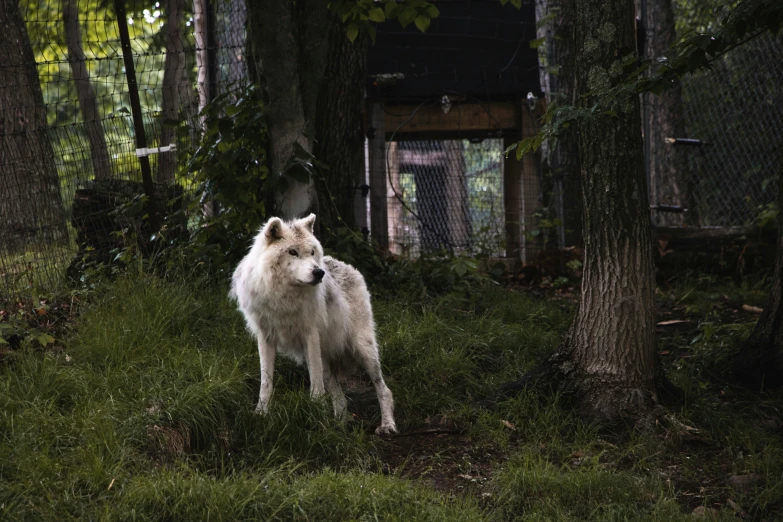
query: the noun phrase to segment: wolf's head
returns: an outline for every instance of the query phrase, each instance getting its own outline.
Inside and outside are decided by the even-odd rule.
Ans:
[[[313,228],[316,217],[314,213],[307,217],[289,222],[285,222],[276,217],[269,219],[262,229],[256,241],[263,248],[263,261],[265,268],[274,272],[276,277],[295,285],[318,285],[322,280],[325,273],[321,268],[321,260],[324,253],[319,242],[313,234]]]

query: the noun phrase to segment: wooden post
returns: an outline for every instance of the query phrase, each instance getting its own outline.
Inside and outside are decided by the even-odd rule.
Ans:
[[[521,197],[522,239],[521,258],[524,264],[531,262],[535,254],[540,252],[541,244],[538,238],[532,239],[531,232],[536,228],[537,222],[535,215],[541,204],[540,198],[541,190],[538,162],[538,152],[523,155],[521,162],[521,172],[520,179]],[[522,139],[536,135],[534,122],[535,112],[523,108],[522,115]]]
[[[391,142],[386,145],[387,193],[387,212],[389,243],[389,249],[391,253],[398,255],[404,254],[403,247],[404,246],[403,209],[402,204],[396,194],[402,194],[402,189],[400,183],[400,174],[398,144],[397,142]]]
[[[516,159],[513,149],[503,161],[504,198],[506,241],[506,257],[514,259],[517,265],[522,259],[521,245],[523,241],[521,223],[521,188],[520,184],[521,170],[521,162]],[[519,136],[506,134],[503,143],[504,150],[519,140]]]
[[[389,244],[387,202],[386,143],[385,139],[384,116],[382,108],[379,104],[373,103],[370,107],[370,137],[368,141],[370,173],[370,214],[371,218],[370,229],[372,238],[383,251],[388,250]]]
[[[369,232],[370,227],[369,220],[369,209],[368,205],[369,197],[369,174],[370,170],[369,147],[369,140],[365,139],[364,148],[364,169],[358,173],[358,177],[354,180],[355,188],[353,194],[354,224],[357,229],[361,231],[366,236]]]
[[[447,140],[443,142],[444,156],[443,172],[445,177],[444,184],[444,191],[446,199],[446,216],[448,224],[448,239],[458,252],[468,250],[471,239],[471,224],[469,204],[469,197],[465,169],[462,140]]]

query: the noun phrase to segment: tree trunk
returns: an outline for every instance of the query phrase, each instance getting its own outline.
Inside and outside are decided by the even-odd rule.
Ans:
[[[176,123],[179,119],[179,113],[181,106],[180,89],[185,75],[186,57],[184,50],[185,35],[183,31],[185,4],[185,0],[166,0],[166,52],[163,81],[162,85],[163,95],[161,116],[163,120],[161,133],[160,146],[167,146],[176,141],[177,133]],[[174,182],[177,165],[177,152],[164,152],[159,155],[157,181],[161,183],[170,184]]]
[[[7,250],[24,248],[32,239],[43,242],[64,241],[68,237],[53,149],[48,139],[46,128],[46,112],[32,47],[16,0],[0,0],[0,246]]]
[[[298,143],[306,152],[312,153],[318,95],[323,77],[328,46],[327,18],[329,14],[326,3],[320,0],[308,0],[297,2],[290,0],[259,0],[248,3],[248,40],[251,49],[254,69],[262,75],[267,98],[266,115],[270,140],[269,154],[271,171],[275,174],[283,174],[294,151],[294,144]],[[275,199],[272,211],[287,219],[304,215],[319,207],[313,178],[304,183],[288,178],[286,186]]]
[[[62,7],[68,53],[68,60],[74,80],[82,116],[90,145],[95,180],[105,180],[111,178],[111,165],[104,131],[100,117],[98,102],[94,92],[86,62],[86,56],[83,49],[79,20],[78,0],[63,0]]]
[[[208,72],[210,67],[207,37],[208,36],[207,11],[207,4],[208,0],[193,0],[193,17],[194,33],[196,45],[196,57],[197,75],[196,82],[199,99],[198,110],[200,114],[208,103],[210,98]]]
[[[527,377],[559,384],[568,395],[572,395],[587,417],[604,422],[630,422],[647,426],[656,398],[656,382],[665,380],[660,370],[656,374],[654,273],[647,187],[644,171],[639,104],[635,99],[614,116],[596,116],[579,123],[579,151],[582,162],[582,180],[585,257],[581,297],[575,319],[561,348]],[[602,89],[623,78],[622,74],[611,75],[613,65],[635,49],[633,0],[577,0],[576,29],[578,83],[581,91]],[[595,101],[588,98],[580,101],[582,107],[590,107]]]
[[[317,105],[315,157],[330,168],[315,180],[319,201],[319,219],[321,232],[341,226],[354,227],[354,211],[355,187],[362,184],[365,169],[364,146],[365,137],[362,131],[362,106],[364,99],[364,85],[369,38],[364,34],[352,43],[346,36],[344,26],[339,16],[329,12],[329,46],[326,61],[330,66],[324,73]]]
[[[683,149],[666,142],[667,138],[687,137],[683,115],[681,86],[679,80],[663,93],[657,96],[650,94],[648,98],[650,121],[650,182],[652,194],[652,204],[693,207],[686,199],[690,195],[682,191],[687,188],[686,174],[687,172],[686,153]],[[648,0],[647,5],[647,42],[646,51],[647,57],[652,59],[666,55],[670,47],[677,41],[672,0]],[[656,218],[656,224],[662,226],[680,226],[684,224],[684,214],[658,212]]]
[[[745,386],[754,390],[772,390],[781,388],[783,384],[783,266],[783,210],[783,165],[778,178],[778,235],[776,259],[772,285],[767,303],[753,331],[734,359],[734,373],[739,382]]]

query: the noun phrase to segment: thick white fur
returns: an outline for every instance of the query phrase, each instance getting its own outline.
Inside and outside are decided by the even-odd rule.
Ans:
[[[256,412],[266,413],[272,395],[275,354],[279,353],[307,366],[310,378],[311,396],[318,397],[329,391],[336,416],[345,417],[347,403],[337,379],[351,372],[357,364],[368,373],[375,387],[381,410],[382,420],[375,433],[388,434],[397,432],[393,414],[393,396],[384,381],[381,369],[369,293],[362,275],[351,266],[323,254],[322,247],[313,234],[315,214],[288,223],[273,217],[263,226],[249,252],[233,273],[230,296],[236,300],[250,331],[257,337],[261,369],[261,384]],[[318,270],[324,270],[323,279],[318,283]]]

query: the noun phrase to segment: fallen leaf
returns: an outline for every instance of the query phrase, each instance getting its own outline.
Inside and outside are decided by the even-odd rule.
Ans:
[[[501,423],[507,428],[513,430],[515,430],[515,425],[506,420],[501,420]]]
[[[672,320],[662,321],[655,324],[658,326],[666,326],[678,324],[683,324],[690,323],[693,321],[679,319],[676,319]]]
[[[759,314],[763,313],[763,309],[755,306],[744,304],[743,303],[742,308],[744,311],[752,313]]]

